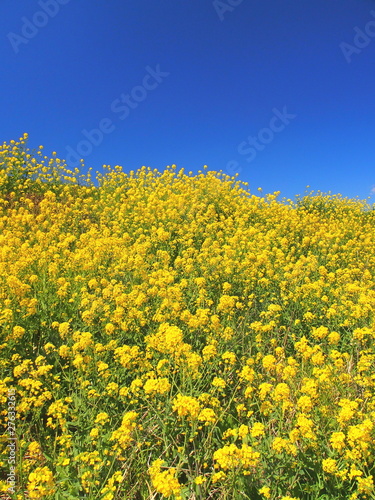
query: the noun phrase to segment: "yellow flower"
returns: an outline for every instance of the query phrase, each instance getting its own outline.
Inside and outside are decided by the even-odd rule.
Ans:
[[[115,325],[114,325],[111,323],[107,323],[105,326],[105,330],[106,334],[111,335],[114,333],[115,329]]]
[[[345,434],[342,432],[333,432],[330,438],[330,441],[332,448],[338,451],[344,450],[345,446]]]
[[[216,346],[212,344],[209,344],[204,347],[202,351],[203,360],[206,361],[207,361],[214,357],[217,353]]]
[[[29,474],[27,487],[29,498],[34,499],[38,499],[52,495],[55,491],[54,481],[52,472],[46,467],[37,467],[33,472]]]
[[[59,324],[58,329],[59,333],[62,338],[65,338],[69,332],[70,326],[69,322],[64,322]]]
[[[339,423],[344,425],[354,417],[357,409],[358,409],[358,403],[345,398],[344,398],[340,400],[338,404],[341,408],[337,417],[336,418]]]
[[[273,396],[274,401],[283,401],[288,400],[288,399],[290,395],[290,390],[289,386],[285,383],[281,383],[277,384],[273,392],[272,398]]]
[[[171,468],[160,472],[160,468],[164,462],[158,460],[153,463],[149,469],[149,473],[151,477],[152,484],[156,491],[161,494],[165,497],[169,497],[174,495],[176,500],[182,499],[181,492],[181,486],[176,477],[176,468]]]
[[[264,369],[268,371],[270,371],[274,369],[277,361],[275,357],[272,355],[266,355],[262,360],[262,364]]]
[[[277,452],[277,453],[281,453],[285,448],[286,450],[288,446],[288,442],[287,440],[280,437],[276,437],[273,441],[271,446],[273,450]]]
[[[222,355],[222,357],[223,361],[228,364],[230,365],[234,365],[236,361],[236,356],[233,352],[227,351]]]
[[[217,310],[220,312],[230,312],[234,308],[237,301],[237,297],[235,296],[230,296],[225,294],[220,297],[218,307],[217,305]]]
[[[248,435],[249,431],[249,427],[243,424],[239,427],[238,431],[238,435],[241,439],[242,438]]]
[[[90,432],[89,436],[95,439],[98,437],[99,433],[99,429],[95,427],[96,428],[93,428]]]
[[[329,458],[328,459],[324,459],[322,462],[323,471],[327,473],[335,473],[337,469],[337,465],[336,460]]]
[[[307,439],[315,440],[316,439],[316,435],[313,430],[314,429],[314,425],[313,421],[304,414],[302,413],[297,416],[297,421],[296,425],[298,429],[301,436]]]
[[[137,427],[135,421],[138,416],[137,412],[131,411],[125,414],[122,420],[122,424],[117,430],[112,433],[110,440],[116,442],[114,446],[115,450],[124,449],[128,448],[133,440],[133,433]]]
[[[329,332],[328,328],[324,326],[320,326],[320,327],[312,329],[312,336],[316,339],[320,340],[325,338],[328,334]]]
[[[214,452],[213,457],[217,464],[219,466],[224,470],[232,470],[241,467],[248,469],[255,466],[259,463],[260,453],[253,451],[253,449],[244,443],[240,449],[234,443],[219,449]]]
[[[338,332],[332,331],[328,336],[328,338],[329,344],[334,345],[338,344],[340,340],[340,335]]]
[[[97,424],[99,424],[98,423],[102,425],[109,421],[109,415],[105,412],[100,412],[96,417],[94,422]]]
[[[208,408],[203,408],[200,412],[198,416],[198,420],[205,423],[207,425],[215,423],[217,418],[215,413],[212,409]]]
[[[373,476],[371,475],[364,478],[360,477],[357,477],[358,491],[361,494],[368,495],[374,492],[374,485]]]
[[[109,367],[110,366],[106,363],[102,361],[99,361],[97,364],[98,371],[99,373],[102,372],[106,371]]]
[[[48,354],[55,349],[55,345],[49,342],[45,344],[44,347],[45,352]]]
[[[268,394],[269,394],[273,387],[272,384],[266,383],[261,383],[259,386],[259,396],[261,400],[264,400]]]
[[[222,471],[221,471],[214,473],[211,478],[213,484],[214,484],[226,478],[226,474]]]
[[[220,377],[214,377],[213,382],[212,380],[212,385],[215,387],[223,389],[226,387],[226,383],[225,380]]]
[[[167,378],[151,378],[146,381],[143,388],[146,394],[164,394],[170,391],[171,387],[171,385]]]
[[[202,484],[207,481],[207,478],[203,476],[197,476],[194,480],[195,484],[199,485]]]
[[[363,472],[359,469],[353,464],[352,464],[348,475],[350,479],[353,479],[355,477],[359,477],[363,476]]]
[[[11,338],[16,341],[22,338],[25,333],[25,329],[23,327],[19,326],[14,326]]]
[[[30,443],[27,449],[27,455],[32,459],[39,460],[43,458],[41,447],[39,443],[35,441],[34,441]]]
[[[251,436],[255,438],[263,436],[265,433],[265,425],[259,422],[255,422],[251,428],[250,432]]]
[[[118,393],[119,387],[117,383],[113,382],[111,382],[106,386],[106,390],[107,394],[112,395],[114,395]]]
[[[300,410],[305,413],[311,411],[313,406],[313,403],[310,397],[305,395],[299,398],[297,402],[297,405]]]
[[[263,496],[265,497],[263,498],[269,499],[271,496],[271,489],[269,487],[265,486],[258,490],[258,492],[259,494]]]
[[[188,396],[184,396],[180,394],[178,394],[173,401],[172,409],[181,417],[185,416],[191,419],[197,419],[201,410],[200,405],[198,400],[193,397]]]
[[[69,357],[70,353],[70,350],[68,346],[66,345],[61,345],[58,350],[59,356],[63,357],[61,358],[65,358]]]

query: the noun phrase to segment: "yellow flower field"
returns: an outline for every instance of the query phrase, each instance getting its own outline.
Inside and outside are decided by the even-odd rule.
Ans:
[[[53,154],[49,159],[42,150],[29,151],[26,136],[0,146],[0,304],[1,499],[85,499],[89,500],[198,499],[344,500],[374,499],[375,405],[375,211],[363,201],[318,193],[279,202],[278,194],[254,195],[237,179],[206,169],[194,176],[169,166],[163,173],[145,167],[126,175],[118,165],[93,179],[69,168]]]

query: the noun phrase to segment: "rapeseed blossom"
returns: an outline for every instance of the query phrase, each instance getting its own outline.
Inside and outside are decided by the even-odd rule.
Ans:
[[[34,499],[38,499],[47,497],[51,495],[55,490],[53,475],[51,471],[46,467],[37,467],[33,472],[29,474],[28,482],[27,486],[29,498]]]
[[[4,476],[9,472],[7,435],[16,432],[15,473],[21,496],[51,500],[57,497],[113,500],[137,495],[141,498],[264,498],[272,500],[305,500],[319,498],[363,500],[374,498],[375,412],[375,355],[372,348],[375,335],[375,211],[366,201],[312,192],[292,200],[279,200],[279,193],[255,194],[236,178],[204,168],[195,176],[172,165],[161,172],[145,167],[125,173],[120,166],[106,166],[95,177],[70,168],[54,154],[49,158],[41,147],[30,151],[25,134],[20,140],[0,145],[0,328],[0,400],[2,404],[0,466]],[[0,483],[1,493],[7,493],[6,483]]]
[[[162,460],[156,459],[148,470],[151,477],[152,483],[157,492],[161,493],[166,498],[170,497],[173,495],[176,500],[181,500],[182,498],[180,494],[181,486],[175,476],[176,472],[176,468],[170,468],[161,472],[161,467],[163,467],[165,462]]]

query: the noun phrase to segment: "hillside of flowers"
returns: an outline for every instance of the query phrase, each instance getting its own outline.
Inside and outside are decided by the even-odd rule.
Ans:
[[[374,499],[375,453],[375,210],[364,201],[317,193],[280,201],[279,193],[255,195],[238,179],[205,168],[196,175],[169,166],[162,173],[145,167],[131,173],[107,166],[94,178],[69,169],[54,153],[48,158],[41,148],[29,150],[26,133],[20,140],[0,145],[0,499],[171,500],[341,500]]]

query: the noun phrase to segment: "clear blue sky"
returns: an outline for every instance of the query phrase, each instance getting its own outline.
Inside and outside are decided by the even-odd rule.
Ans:
[[[315,0],[311,2],[296,0],[164,0],[157,2],[149,0],[1,0],[0,51],[2,64],[0,102],[1,115],[0,142],[16,139],[28,131],[30,147],[44,144],[46,153],[56,151],[59,157],[67,157],[72,167],[77,155],[84,158],[86,166],[100,171],[103,164],[122,165],[126,171],[146,166],[161,169],[173,164],[195,172],[206,165],[212,170],[238,172],[241,180],[248,181],[253,192],[262,187],[265,192],[281,191],[281,196],[291,197],[304,191],[306,186],[351,197],[367,198],[375,187],[375,0]],[[100,133],[90,133],[100,127]]]

